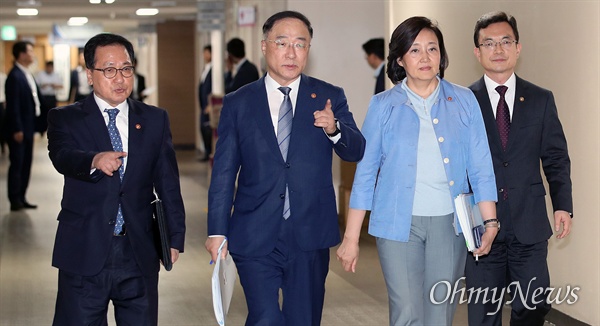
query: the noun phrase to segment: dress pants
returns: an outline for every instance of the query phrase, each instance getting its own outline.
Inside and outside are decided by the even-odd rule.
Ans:
[[[10,203],[14,205],[26,202],[26,193],[30,178],[33,155],[33,143],[34,145],[33,135],[30,137],[25,136],[22,142],[15,142],[13,135],[9,135],[7,140],[9,149],[9,154],[10,164],[8,172],[7,184],[8,196]]]
[[[483,303],[481,297],[477,300],[471,299],[468,305],[468,315],[469,325],[475,326],[486,325],[502,325],[502,303],[507,300],[511,300],[511,325],[536,326],[542,326],[551,307],[546,301],[546,294],[539,294],[533,299],[534,291],[539,288],[546,289],[550,284],[547,262],[548,242],[544,241],[529,245],[522,244],[515,237],[510,219],[510,214],[506,214],[506,218],[502,219],[502,227],[492,245],[490,253],[476,261],[472,255],[468,255],[465,269],[467,290],[472,289],[497,289],[496,293],[504,293],[501,303],[495,302]],[[506,290],[510,290],[510,299],[506,295]],[[501,294],[496,294],[495,301],[499,298]],[[491,300],[492,294],[488,294]],[[525,303],[521,298],[525,298]]]
[[[302,251],[298,245],[293,232],[293,213],[290,218],[283,221],[275,248],[271,253],[264,257],[252,258],[232,254],[245,295],[248,308],[248,315],[245,326],[319,326],[321,321],[325,290],[325,282],[329,267],[329,248],[312,251]],[[281,309],[279,303],[279,292],[281,288],[283,298]]]
[[[139,325],[150,326],[157,325],[158,307],[158,274],[145,278],[137,265],[129,239],[125,236],[113,236],[110,252],[104,267],[99,274],[92,276],[83,276],[59,270],[58,292],[53,326],[79,326],[83,325],[96,326],[107,326],[108,301],[113,301],[116,322],[118,326],[133,325]]]
[[[379,256],[388,292],[390,325],[398,326],[403,325],[452,325],[457,301],[452,295],[454,293],[448,284],[453,288],[456,281],[464,275],[465,256],[467,251],[463,234],[456,236],[453,225],[453,213],[442,216],[412,216],[411,229],[408,242],[402,242],[381,238],[376,239]]]

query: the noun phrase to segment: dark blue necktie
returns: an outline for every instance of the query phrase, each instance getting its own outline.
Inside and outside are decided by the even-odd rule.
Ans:
[[[292,127],[293,113],[291,100],[289,95],[291,88],[287,87],[279,87],[278,89],[285,95],[279,111],[277,134],[277,139],[282,156],[285,162],[286,161],[289,148],[289,143]],[[285,219],[289,218],[290,213],[289,191],[286,183],[286,188],[283,217]]]
[[[119,112],[115,107],[114,109],[105,109],[104,111],[109,115],[109,119],[108,128],[110,138],[114,151],[119,152],[123,151],[122,145],[122,141],[118,130],[116,124],[116,117]],[[114,230],[114,234],[117,235],[121,233],[124,222],[123,216],[120,204],[119,203],[116,222]],[[120,180],[122,181],[124,173],[123,157],[122,159],[121,157],[122,163],[119,168],[119,172]]]

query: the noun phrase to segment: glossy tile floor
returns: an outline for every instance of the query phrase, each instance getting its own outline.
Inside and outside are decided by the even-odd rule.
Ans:
[[[8,154],[0,155],[0,326],[26,326],[51,325],[57,288],[57,270],[51,266],[51,257],[57,223],[56,218],[60,205],[63,177],[55,171],[47,155],[47,141],[37,136],[36,140],[32,175],[27,197],[30,202],[38,205],[38,209],[10,212],[6,193],[6,175],[8,167]],[[186,249],[172,271],[160,273],[160,282],[159,324],[168,326],[199,325],[216,325],[213,313],[210,282],[212,267],[209,263],[210,257],[205,250],[207,198],[207,163],[197,161],[194,151],[178,152],[182,189],[187,215]],[[361,242],[361,254],[357,274],[345,273],[336,260],[332,259],[326,286],[326,294],[322,325],[387,325],[388,317],[387,295],[373,238],[365,234]],[[237,282],[226,325],[243,325],[246,314],[246,307],[242,289]],[[466,325],[466,305],[459,305],[453,325]],[[115,325],[110,311],[109,324]],[[504,316],[507,325],[507,312],[505,307]],[[335,247],[331,255],[335,258]]]

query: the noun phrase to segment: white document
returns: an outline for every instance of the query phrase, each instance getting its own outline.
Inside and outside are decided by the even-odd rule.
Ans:
[[[473,229],[477,226],[482,225],[482,218],[478,206],[474,201],[473,193],[467,194],[459,194],[454,200],[458,222],[460,227],[457,231],[463,233],[468,251],[472,251],[477,248],[473,233]]]
[[[225,238],[219,248],[217,257],[219,258],[215,264],[212,277],[212,288],[213,306],[217,323],[222,326],[225,325],[225,320],[230,304],[237,275],[237,271],[231,255],[227,254],[226,259],[220,259],[223,247],[227,240],[226,238]]]

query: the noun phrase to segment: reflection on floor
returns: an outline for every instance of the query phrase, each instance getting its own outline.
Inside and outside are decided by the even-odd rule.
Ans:
[[[0,156],[0,325],[21,326],[51,325],[57,287],[57,270],[51,266],[51,255],[57,223],[56,218],[60,205],[63,180],[53,167],[47,155],[47,140],[38,138],[35,145],[34,162],[28,196],[30,202],[39,205],[38,209],[10,212],[6,192],[7,154]],[[160,299],[159,324],[168,326],[197,325],[216,325],[213,313],[210,282],[212,267],[209,263],[210,258],[205,250],[207,199],[207,163],[197,161],[195,153],[190,151],[178,153],[181,181],[187,216],[186,249],[171,272],[161,272],[159,285]],[[333,257],[330,266],[322,325],[388,325],[387,295],[373,238],[366,234],[361,241],[361,253],[357,273],[345,273]],[[246,313],[246,307],[242,290],[238,283],[235,290],[226,325],[243,325]],[[459,305],[454,325],[466,325],[466,305]],[[508,324],[507,311],[504,311],[505,324]],[[109,324],[114,325],[111,312]],[[332,248],[332,257],[336,256]]]

